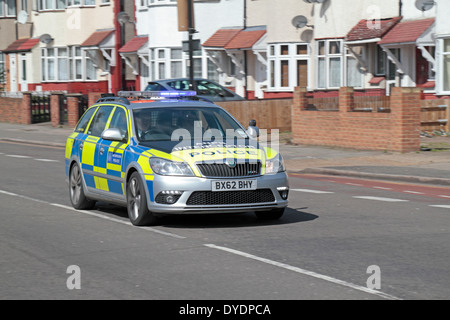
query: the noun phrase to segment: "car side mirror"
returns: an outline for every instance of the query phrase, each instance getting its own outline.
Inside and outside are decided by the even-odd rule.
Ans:
[[[258,127],[256,125],[256,120],[252,119],[253,120],[250,120],[248,129],[247,130],[248,135],[251,137],[256,139],[260,135],[260,131]]]
[[[116,141],[123,142],[125,139],[126,138],[122,136],[122,134],[119,129],[115,128],[109,128],[111,129],[107,129],[102,133],[101,138],[104,140],[112,141]]]

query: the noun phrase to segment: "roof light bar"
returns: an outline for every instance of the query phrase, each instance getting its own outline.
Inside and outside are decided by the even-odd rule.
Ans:
[[[190,97],[195,96],[198,94],[194,91],[121,91],[117,93],[119,97],[130,98],[135,98],[158,99],[173,98],[184,97]]]

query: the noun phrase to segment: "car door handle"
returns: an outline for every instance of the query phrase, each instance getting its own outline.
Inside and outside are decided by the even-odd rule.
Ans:
[[[79,147],[81,151],[83,149],[84,143],[80,143]]]
[[[101,147],[99,151],[101,156],[102,154],[103,156],[104,151],[105,151],[104,147]]]

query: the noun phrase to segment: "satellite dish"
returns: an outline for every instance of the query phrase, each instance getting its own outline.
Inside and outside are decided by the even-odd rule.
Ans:
[[[292,25],[297,28],[305,28],[303,27],[307,26],[308,21],[306,17],[302,15],[301,15],[294,17],[292,20]]]
[[[123,11],[121,12],[117,15],[117,20],[120,24],[124,24],[129,22],[130,21],[130,17],[128,13]]]
[[[423,12],[430,10],[434,7],[435,3],[435,1],[433,0],[416,0],[415,5],[417,9]]]
[[[44,44],[48,44],[53,41],[53,38],[48,34],[45,34],[41,35],[39,39],[40,39],[40,42]]]
[[[23,11],[20,11],[17,17],[17,22],[21,24],[26,24],[28,19],[28,13],[26,11],[22,10]]]

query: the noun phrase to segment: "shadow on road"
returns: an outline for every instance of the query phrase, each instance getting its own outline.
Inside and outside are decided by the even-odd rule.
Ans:
[[[169,228],[193,228],[228,228],[251,227],[292,224],[311,221],[317,219],[319,216],[303,211],[308,208],[287,208],[284,215],[278,220],[259,220],[253,212],[224,214],[223,213],[207,214],[181,214],[160,216],[158,226],[163,226]],[[128,219],[126,208],[108,204],[102,202],[98,202],[95,210],[108,215],[113,215],[120,218]]]

